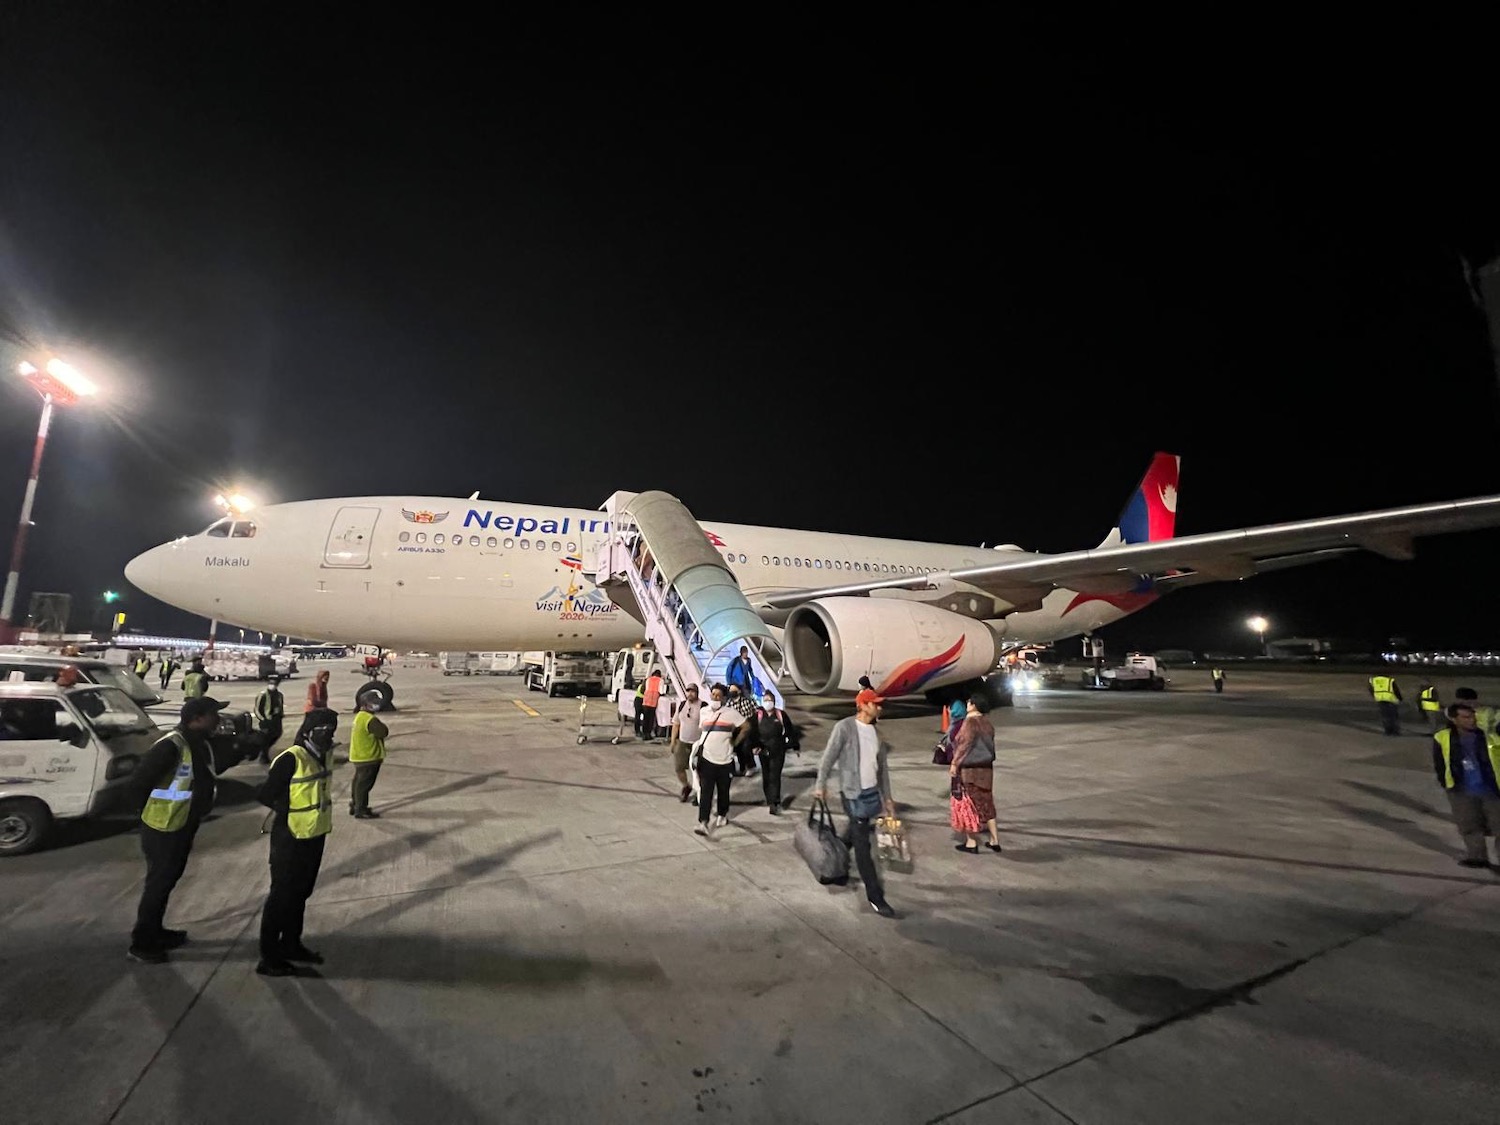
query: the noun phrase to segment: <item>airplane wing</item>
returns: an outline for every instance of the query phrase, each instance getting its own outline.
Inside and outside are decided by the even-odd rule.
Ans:
[[[910,575],[901,578],[788,592],[756,599],[757,603],[782,610],[820,597],[951,590],[957,586],[989,592],[1018,607],[1034,603],[1057,586],[1088,593],[1117,593],[1135,588],[1143,577],[1156,579],[1161,587],[1241,579],[1259,573],[1336,558],[1363,549],[1394,559],[1410,560],[1415,537],[1500,526],[1500,496],[1488,496],[1188,536],[1051,555],[1020,553],[990,564],[953,570],[946,574]]]

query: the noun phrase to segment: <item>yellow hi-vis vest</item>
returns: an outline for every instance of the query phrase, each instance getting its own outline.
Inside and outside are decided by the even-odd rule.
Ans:
[[[1442,711],[1442,705],[1437,696],[1437,689],[1433,687],[1428,687],[1421,692],[1419,699],[1421,709],[1425,711]]]
[[[1452,768],[1451,744],[1454,731],[1450,728],[1435,733],[1434,738],[1441,750],[1444,764],[1444,787],[1451,790],[1456,786]],[[1496,778],[1500,780],[1500,737],[1487,732],[1485,738],[1489,758]]]
[[[332,800],[329,786],[330,770],[326,763],[319,763],[315,757],[302,746],[295,744],[277,755],[277,759],[289,753],[295,755],[295,772],[290,782],[287,823],[291,834],[297,839],[311,839],[328,834],[332,827]]]
[[[1385,702],[1394,703],[1399,701],[1394,691],[1395,681],[1392,677],[1384,676],[1372,676],[1369,681],[1376,702]]]
[[[179,750],[179,759],[166,785],[153,788],[141,814],[142,823],[159,831],[170,832],[182,829],[187,823],[191,802],[193,782],[193,766],[191,748],[180,731],[172,731],[165,737],[175,743]]]
[[[1487,735],[1496,733],[1496,726],[1500,719],[1495,708],[1488,706],[1474,706],[1473,709],[1475,714],[1477,727]]]
[[[385,756],[384,740],[371,732],[368,727],[373,716],[370,712],[361,710],[354,718],[350,742],[349,761],[357,763],[383,760]]]
[[[207,694],[208,676],[202,672],[190,672],[185,675],[183,681],[184,699],[201,697]]]

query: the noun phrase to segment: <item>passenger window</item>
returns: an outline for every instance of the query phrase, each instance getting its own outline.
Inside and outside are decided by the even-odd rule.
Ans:
[[[572,541],[567,543],[567,549],[570,554],[576,552],[578,548]]]
[[[234,538],[248,538],[253,537],[256,533],[256,525],[250,521],[237,521],[232,525],[230,535]]]
[[[476,535],[470,537],[469,542],[470,545],[476,547],[480,546],[481,538]]]
[[[418,544],[424,544],[427,540],[427,533],[416,533],[415,539]]]
[[[16,699],[0,703],[0,740],[55,740],[59,737],[58,714],[62,706],[52,699]]]
[[[486,541],[487,548],[495,548],[497,545],[497,539],[494,537],[488,537]]]
[[[551,546],[552,550],[557,553],[560,553],[562,548],[562,544],[560,540],[553,540]]]
[[[434,544],[443,544],[445,541],[445,537],[444,533],[434,533],[433,540]]]
[[[398,535],[398,541],[402,543],[407,543],[410,539],[410,533],[403,531]]]
[[[795,567],[802,567],[802,559],[793,559],[792,561]]]
[[[739,561],[743,564],[747,562],[747,557],[743,552],[739,556]]]
[[[812,560],[808,559],[803,560],[804,565],[810,568],[812,565]]]
[[[521,539],[520,542],[520,546],[522,550],[529,550],[531,545],[529,540]]]
[[[762,565],[764,566],[770,564],[770,557],[762,555]]]
[[[513,538],[507,537],[503,542],[504,549],[509,550],[515,548],[515,541]]]
[[[815,568],[820,569],[822,568],[822,560],[813,560],[813,564]]]

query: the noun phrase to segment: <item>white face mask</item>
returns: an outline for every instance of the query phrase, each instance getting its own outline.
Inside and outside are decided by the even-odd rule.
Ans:
[[[710,702],[711,709],[716,710],[720,709],[724,703],[719,699],[712,699]]]

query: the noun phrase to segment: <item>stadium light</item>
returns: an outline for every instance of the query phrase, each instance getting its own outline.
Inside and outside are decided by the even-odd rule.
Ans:
[[[1261,644],[1263,655],[1269,656],[1269,651],[1265,639],[1265,634],[1269,627],[1269,621],[1262,616],[1257,615],[1247,620],[1246,626],[1257,633]]]
[[[49,357],[40,368],[27,360],[17,365],[17,373],[41,396],[43,404],[29,477],[14,542],[10,567],[0,605],[0,643],[13,643],[16,633],[13,617],[20,573],[43,454],[54,405],[72,405],[81,398],[95,396],[99,388],[71,365],[56,357]]]

